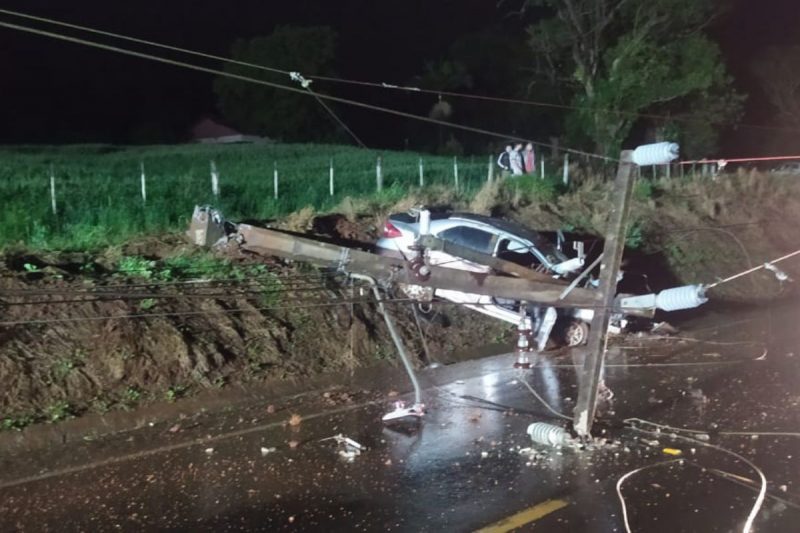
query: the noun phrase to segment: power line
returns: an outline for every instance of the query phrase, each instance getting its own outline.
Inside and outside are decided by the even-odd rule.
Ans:
[[[500,97],[452,91],[447,91],[377,82],[347,79],[329,76],[313,76],[311,81],[319,81],[423,94],[431,94],[498,103],[503,103],[568,110],[602,112],[615,115],[684,122],[705,123],[708,119],[683,116],[664,115],[572,105],[518,98]],[[68,28],[186,54],[282,75],[292,75],[291,71],[180,47],[89,27],[0,8],[0,13],[26,19]],[[741,123],[735,127],[798,133],[800,129]],[[357,137],[343,124],[341,125],[361,144]]]
[[[66,22],[5,9],[0,9],[0,13],[63,27],[74,29],[136,43],[178,52],[214,60],[221,61],[284,75],[290,75],[289,71],[251,63],[188,49],[130,36]]]
[[[360,147],[367,149],[366,145],[330,107],[313,91],[311,89],[305,81],[301,82],[304,89],[315,98],[315,99],[323,108],[356,142]]]
[[[117,33],[100,30],[93,28],[64,22],[52,19],[30,15],[10,10],[0,9],[0,13],[59,26],[65,27],[136,43],[178,52],[237,65],[258,69],[283,75],[292,75],[289,71],[265,66],[192,50],[143,39],[133,37]],[[308,87],[304,86],[307,91],[314,96],[317,101],[334,120],[363,148],[368,148],[361,140],[333,110]]]
[[[484,129],[446,121],[353,100],[320,93],[310,93],[305,90],[263,80],[167,58],[88,40],[6,22],[0,22],[0,26],[19,31],[43,36],[127,55],[197,71],[247,82],[323,99],[369,110],[397,116],[408,119],[420,121],[496,138],[521,142],[531,142],[536,145],[551,148],[556,148],[553,144],[534,141],[525,138]],[[562,151],[608,161],[616,161],[617,159],[571,148],[559,147]]]
[[[279,306],[256,307],[249,309],[227,309],[216,311],[198,311],[176,312],[150,313],[119,315],[76,317],[52,319],[23,320],[13,321],[0,321],[0,326],[43,325],[58,323],[83,322],[111,320],[119,320],[176,317],[189,316],[200,316],[223,315],[242,313],[260,313],[266,311],[302,309],[333,307],[344,305],[375,303],[373,299],[362,299],[340,300],[335,302],[285,305]],[[398,299],[383,300],[384,303],[406,303],[412,300],[407,298],[403,299]]]
[[[663,115],[630,111],[563,104],[526,99],[490,96],[452,91],[429,89],[396,85],[384,83],[350,80],[321,76],[314,76],[313,80],[394,90],[423,94],[430,94],[498,103],[532,106],[567,110],[597,112],[607,113],[613,115],[681,122],[700,123],[708,123],[709,119],[705,118],[686,116]],[[790,133],[799,133],[800,129],[743,123],[736,123],[734,127],[741,128],[778,131]],[[709,160],[706,162],[715,162],[718,160]],[[254,69],[258,65],[251,65]]]
[[[319,271],[318,273],[308,274],[278,274],[278,273],[241,277],[204,278],[197,279],[172,281],[164,280],[156,280],[138,283],[121,283],[114,285],[95,285],[86,289],[127,289],[143,287],[183,286],[202,289],[206,285],[254,285],[261,286],[261,282],[273,281],[285,284],[295,284],[327,281],[344,275],[337,271]],[[181,270],[181,273],[189,273],[200,274],[204,273],[215,274],[214,269]],[[13,279],[18,279],[30,273],[26,272],[15,275],[11,274],[0,275],[0,278]],[[135,276],[141,272],[137,271],[118,271],[113,274],[124,274]]]
[[[50,294],[46,296],[59,296],[76,298],[67,300],[57,300],[51,299],[47,300],[0,302],[0,306],[4,307],[35,306],[40,305],[45,306],[116,301],[141,300],[157,300],[204,299],[221,300],[251,298],[279,295],[284,295],[288,293],[302,293],[313,292],[320,293],[328,291],[326,286],[294,288],[267,291],[254,291],[235,293],[182,293],[169,294],[155,293],[144,293],[140,294],[130,293],[76,293]],[[16,295],[15,298],[31,296]],[[36,294],[32,296],[45,296]]]

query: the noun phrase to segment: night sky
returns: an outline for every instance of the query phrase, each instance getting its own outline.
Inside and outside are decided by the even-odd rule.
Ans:
[[[26,0],[1,2],[2,7],[226,56],[234,39],[270,34],[276,25],[329,25],[339,33],[336,73],[345,78],[405,83],[421,71],[426,61],[443,57],[452,43],[463,35],[491,27],[521,33],[526,22],[497,7],[495,0],[294,0],[290,2],[246,0],[233,2],[140,0],[136,2]],[[211,76],[0,28],[0,66],[2,70],[0,124],[1,143],[42,142],[133,142],[149,129],[158,128],[181,138],[196,119],[216,113]],[[733,0],[731,9],[714,23],[712,34],[720,42],[739,87],[750,95],[744,123],[770,124],[769,110],[746,67],[758,49],[774,44],[800,44],[800,3],[796,0]],[[410,102],[392,92],[319,85],[316,90],[426,114],[434,96]],[[394,134],[395,119],[345,110],[345,117],[361,135],[387,147],[402,147],[404,140]],[[723,149],[743,151],[763,137],[763,132],[741,128],[727,136]],[[35,25],[3,14],[0,20],[29,25]],[[515,112],[499,105],[497,114]]]

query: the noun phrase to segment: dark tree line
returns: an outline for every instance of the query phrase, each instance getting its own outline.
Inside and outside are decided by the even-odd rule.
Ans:
[[[488,103],[446,96],[405,98],[406,109],[421,115],[489,128],[537,139],[562,136],[569,144],[612,155],[634,135],[648,140],[673,139],[680,141],[686,154],[701,156],[714,152],[720,131],[740,118],[744,97],[735,90],[718,46],[706,33],[717,12],[713,0],[524,0],[514,18],[515,32],[499,26],[467,34],[453,43],[443,56],[430,58],[407,84],[444,92],[469,92],[549,102],[557,107]],[[221,78],[214,83],[221,113],[236,126],[280,140],[344,140],[343,134],[312,98]],[[331,28],[280,27],[272,35],[234,43],[233,58],[292,70],[301,64],[304,76],[332,75],[336,61],[336,34]],[[485,148],[487,141],[428,125],[407,124],[402,136],[414,139],[414,148],[455,152]],[[776,60],[762,62],[763,77],[773,80],[766,90],[775,104],[800,123],[796,76],[784,79],[770,73],[792,68]],[[236,66],[227,66],[228,72],[254,74]],[[349,110],[333,107],[346,118]],[[264,74],[266,80],[277,81],[274,75]]]

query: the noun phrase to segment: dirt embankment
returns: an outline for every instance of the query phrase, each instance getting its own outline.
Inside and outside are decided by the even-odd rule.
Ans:
[[[712,179],[639,180],[633,198],[627,241],[631,270],[649,273],[656,290],[672,283],[687,284],[712,283],[800,248],[800,176],[743,172]],[[471,209],[510,218],[534,228],[546,230],[569,230],[599,238],[603,233],[610,206],[611,182],[586,180],[572,192],[544,198],[524,194],[513,187],[485,189],[472,202]],[[722,285],[710,294],[713,298],[743,302],[763,302],[784,296],[797,288],[795,284],[778,282],[773,273],[763,270],[745,278]],[[800,257],[776,265],[796,280],[800,280]]]
[[[19,428],[34,422],[59,420],[84,413],[133,408],[147,401],[172,401],[204,389],[293,378],[378,364],[395,364],[395,349],[368,292],[306,266],[242,256],[222,258],[194,252],[177,237],[139,243],[100,254],[7,255],[0,271],[0,321],[9,324],[0,326],[0,421],[6,429]],[[430,353],[441,357],[503,338],[508,327],[448,306],[440,319],[421,323]],[[424,354],[420,331],[407,302],[389,303],[409,350],[422,361]],[[213,280],[208,283],[186,283],[188,278]],[[317,222],[331,230],[330,220]]]
[[[307,267],[243,256],[222,258],[199,254],[176,236],[139,242],[93,254],[5,255],[0,263],[0,291],[25,291],[25,297],[0,297],[0,349],[0,423],[9,430],[37,421],[58,420],[86,412],[133,408],[145,401],[174,400],[203,389],[299,377],[395,361],[395,351],[382,320],[365,294]],[[629,235],[629,271],[645,272],[654,290],[681,283],[709,283],[800,248],[800,178],[793,176],[742,174],[711,180],[641,181],[635,193]],[[349,241],[374,242],[386,215],[419,204],[509,217],[538,230],[568,230],[588,235],[598,250],[609,207],[611,184],[589,180],[565,194],[534,180],[491,184],[470,200],[444,190],[431,190],[393,205],[363,204],[346,199],[335,214],[318,215],[309,207],[281,221],[281,228]],[[447,354],[510,338],[508,326],[454,306],[440,306],[445,319],[423,324],[431,353]],[[771,272],[762,272],[712,290],[711,297],[718,300],[764,301],[785,295],[795,284],[779,283]],[[409,348],[421,358],[423,351],[419,331],[406,302],[392,305]],[[800,279],[800,259],[779,265],[794,279]],[[212,283],[185,283],[196,278],[212,279]]]

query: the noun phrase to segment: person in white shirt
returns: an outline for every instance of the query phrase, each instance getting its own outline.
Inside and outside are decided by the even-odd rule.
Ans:
[[[510,154],[510,167],[512,175],[519,176],[524,174],[523,159],[521,152],[522,148],[522,144],[518,142],[514,147]]]

